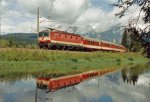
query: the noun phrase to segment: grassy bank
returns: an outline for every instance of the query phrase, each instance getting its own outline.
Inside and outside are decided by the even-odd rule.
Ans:
[[[120,53],[102,52],[82,52],[64,51],[55,51],[57,50],[52,51],[48,50],[32,49],[26,49],[8,48],[3,48],[5,49],[0,49],[0,61],[64,61],[68,60],[73,62],[84,61],[88,61],[90,62],[100,60],[102,61],[107,60],[111,61],[112,60],[116,60],[121,61],[119,60],[130,61],[139,61],[140,59],[145,60],[141,54],[139,53]]]
[[[141,54],[137,53],[120,53],[100,52],[81,52],[61,51],[52,51],[48,50],[32,49],[18,49],[12,48],[14,49],[8,48],[4,48],[6,49],[0,49],[0,78],[5,78],[6,76],[11,78],[16,75],[20,76],[25,75],[33,75],[40,76],[47,75],[55,77],[55,76],[59,76],[72,74],[79,73],[86,71],[93,70],[108,68],[112,68],[113,67],[118,68],[132,64],[144,63],[148,61],[148,60],[144,58]]]

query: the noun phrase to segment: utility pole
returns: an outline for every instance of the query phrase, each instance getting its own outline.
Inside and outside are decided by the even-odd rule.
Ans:
[[[0,39],[1,37],[1,14],[2,16],[1,7],[1,1],[0,4]]]
[[[37,38],[38,40],[39,30],[39,7],[37,7]]]
[[[1,37],[1,13],[0,15],[0,39]]]

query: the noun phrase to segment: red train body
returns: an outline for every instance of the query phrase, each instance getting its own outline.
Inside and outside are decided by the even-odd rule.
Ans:
[[[99,76],[100,76],[109,72],[112,72],[116,70],[114,69],[108,69],[110,70],[95,71],[91,71],[79,74],[66,76],[65,77],[53,78],[37,78],[37,80],[36,80],[38,88],[43,89],[48,89],[49,91],[53,91],[63,88],[74,85],[78,84],[83,81],[86,80],[87,80],[94,77]]]
[[[109,42],[96,40],[95,39],[87,38],[84,37],[77,34],[70,33],[56,30],[52,29],[49,29],[45,30],[39,33],[39,39],[38,37],[39,47],[42,48],[56,49],[65,50],[76,50],[93,51],[102,50],[107,51],[122,52],[126,52],[126,48],[120,45]]]

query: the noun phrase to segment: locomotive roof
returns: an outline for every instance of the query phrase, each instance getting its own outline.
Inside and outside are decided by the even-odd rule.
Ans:
[[[57,32],[62,33],[68,35],[80,36],[81,38],[81,35],[72,33],[67,32],[63,31],[59,31],[58,32],[57,30],[53,32]]]
[[[47,30],[54,31],[52,32],[57,32],[69,35],[73,35],[81,37],[81,35],[77,34],[71,33],[64,31],[59,30],[51,28],[49,28],[45,30]],[[43,31],[45,31],[44,29]]]

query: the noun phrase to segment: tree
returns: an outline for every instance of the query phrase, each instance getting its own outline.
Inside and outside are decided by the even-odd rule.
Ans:
[[[136,5],[140,8],[139,13],[137,18],[133,18],[135,19],[131,21],[133,22],[130,22],[130,26],[129,26],[125,28],[129,30],[130,29],[134,30],[133,32],[135,33],[132,35],[135,39],[132,40],[137,40],[136,37],[140,37],[138,41],[140,41],[141,44],[143,44],[144,52],[147,52],[148,57],[150,58],[150,0],[118,0],[118,3],[116,4],[112,4],[115,6],[119,8],[120,9],[122,9],[121,12],[120,12],[116,14],[114,14],[120,18],[124,16],[125,16],[125,11],[126,13],[129,9],[131,7],[135,5]],[[142,12],[144,13],[144,16],[142,18],[143,21],[146,26],[145,28],[141,30],[141,28],[138,28],[137,25]],[[132,46],[133,48],[134,43]],[[138,35],[135,34],[139,33],[138,34]],[[147,39],[149,40],[144,40]],[[139,35],[141,36],[138,36]]]
[[[127,48],[128,50],[129,48],[129,44],[127,43],[128,41],[128,30],[126,29],[124,29],[124,31],[121,44]]]
[[[140,51],[142,48],[142,42],[143,44],[142,38],[140,34],[137,29],[133,28],[125,28],[124,31],[122,39],[122,43],[121,44],[125,46],[129,51],[136,52]]]

